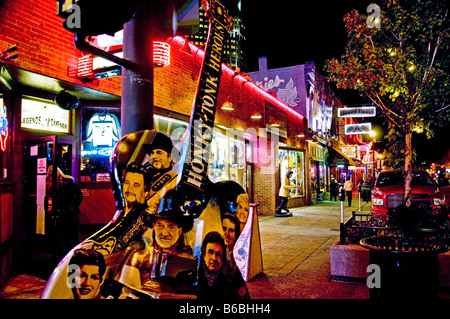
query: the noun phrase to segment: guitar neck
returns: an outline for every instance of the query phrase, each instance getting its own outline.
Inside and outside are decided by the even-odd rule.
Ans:
[[[228,15],[223,5],[216,1],[210,1],[210,22],[205,54],[195,98],[189,129],[189,141],[181,176],[180,184],[184,190],[194,195],[194,198],[201,198],[202,194],[205,190],[209,181],[208,176],[208,168],[211,143],[219,90],[221,74],[221,63],[225,38],[227,33],[228,21]]]

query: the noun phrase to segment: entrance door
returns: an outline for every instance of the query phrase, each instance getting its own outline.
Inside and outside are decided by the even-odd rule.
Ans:
[[[59,256],[55,255],[56,242],[54,228],[54,218],[52,214],[52,195],[56,190],[56,183],[53,183],[51,191],[46,189],[46,174],[50,165],[56,166],[62,169],[65,174],[71,174],[72,166],[72,144],[65,142],[59,142],[58,136],[51,136],[43,138],[24,141],[24,196],[23,200],[24,214],[24,240],[27,265],[38,276],[48,276],[58,261]],[[53,173],[53,180],[56,180],[56,171],[54,168]]]

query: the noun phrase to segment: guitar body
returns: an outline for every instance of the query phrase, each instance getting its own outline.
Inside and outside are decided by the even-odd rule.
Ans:
[[[242,229],[248,235],[249,203],[248,196],[240,185],[232,181],[213,183],[208,179],[209,153],[220,81],[222,46],[228,24],[228,15],[223,5],[216,1],[210,1],[208,11],[211,21],[207,47],[188,131],[181,141],[176,141],[166,134],[152,130],[144,130],[125,135],[117,144],[111,158],[111,179],[117,210],[113,220],[96,233],[75,247],[61,260],[48,281],[41,298],[76,299],[106,298],[111,299],[142,298],[211,298],[215,300],[249,298],[248,290],[241,274],[246,272],[244,259],[248,256],[249,241],[246,235],[239,249],[234,249]],[[208,254],[214,250],[220,258],[216,261]],[[164,156],[159,163],[155,159],[158,152]]]

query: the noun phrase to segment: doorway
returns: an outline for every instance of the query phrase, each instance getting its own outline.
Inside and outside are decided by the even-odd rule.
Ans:
[[[51,165],[59,167],[66,174],[72,174],[72,142],[63,141],[56,136],[50,136],[43,138],[26,140],[24,144],[24,162],[23,177],[24,183],[23,202],[24,212],[23,217],[24,243],[25,247],[24,249],[27,271],[46,280],[62,256],[57,256],[56,252],[57,242],[55,235],[55,219],[52,213],[52,195],[56,190],[56,183],[53,183],[51,190],[46,190],[46,174],[48,169]],[[53,180],[56,180],[56,170],[53,170]]]

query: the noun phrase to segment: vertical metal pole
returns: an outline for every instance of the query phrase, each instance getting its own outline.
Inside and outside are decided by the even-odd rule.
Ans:
[[[361,194],[360,187],[358,187],[358,194],[359,208],[360,213],[361,211]]]
[[[154,26],[155,22],[152,18],[150,6],[150,1],[143,1],[143,3],[136,12],[134,17],[128,22],[124,24],[123,54],[125,59],[133,63],[134,67],[130,69],[122,68],[122,88],[121,111],[121,130],[122,136],[126,134],[145,129],[153,129],[154,82],[153,79],[153,48]]]

